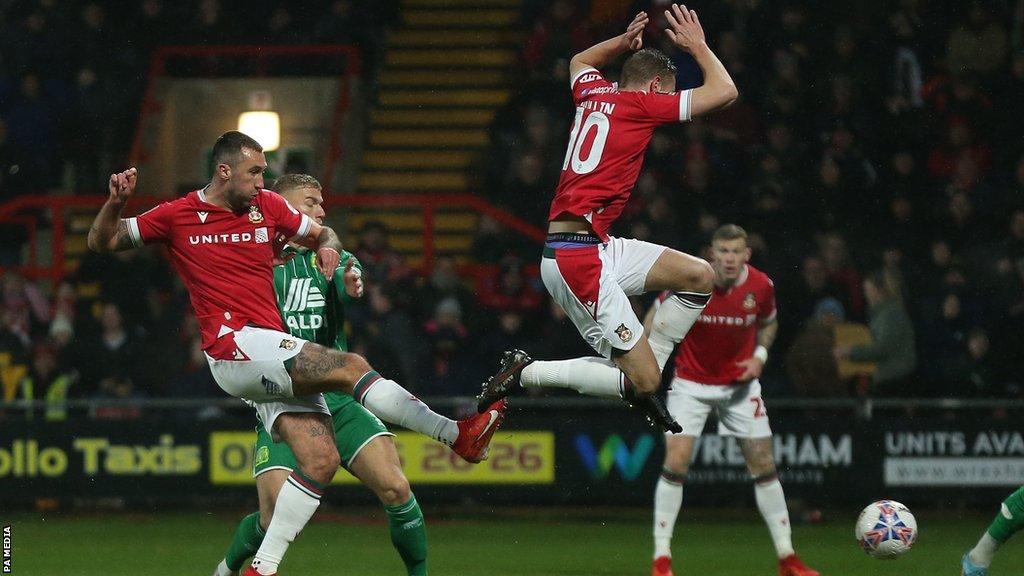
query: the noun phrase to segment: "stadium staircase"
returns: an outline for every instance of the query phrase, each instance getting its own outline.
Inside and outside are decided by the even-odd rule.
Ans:
[[[520,0],[402,0],[402,22],[387,35],[385,59],[378,76],[377,93],[371,117],[368,145],[363,154],[358,187],[359,194],[424,193],[476,193],[480,184],[472,168],[480,162],[489,144],[488,127],[496,111],[510,98],[508,68],[515,62],[523,35],[520,26]],[[415,265],[421,264],[423,252],[422,218],[415,209],[369,207],[355,210],[348,218],[349,245],[353,245],[357,231],[368,220],[380,220],[391,230],[391,243]],[[455,207],[442,209],[434,216],[436,254],[452,255],[465,262],[471,247],[479,213]]]

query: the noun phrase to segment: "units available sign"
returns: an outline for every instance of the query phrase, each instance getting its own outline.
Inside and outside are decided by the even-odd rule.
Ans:
[[[902,487],[1014,487],[1024,484],[1024,436],[1018,431],[987,429],[974,431],[933,429],[884,432],[884,482],[887,486]]]

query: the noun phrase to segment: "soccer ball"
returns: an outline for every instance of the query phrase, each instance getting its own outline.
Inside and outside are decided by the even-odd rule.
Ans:
[[[864,508],[857,520],[855,528],[855,535],[862,549],[870,556],[880,559],[895,559],[910,550],[917,538],[917,523],[915,517],[905,505],[891,500],[881,500],[873,503]]]

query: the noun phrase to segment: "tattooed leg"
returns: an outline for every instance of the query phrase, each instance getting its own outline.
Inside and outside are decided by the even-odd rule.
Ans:
[[[338,391],[351,394],[357,381],[371,369],[370,365],[359,355],[331,349],[312,343],[306,343],[295,359],[289,373],[293,380],[293,393],[298,396],[333,391]]]
[[[326,414],[292,412],[279,415],[275,423],[275,430],[289,446],[294,454],[299,468],[304,474],[313,480],[322,484],[329,483],[340,464],[340,460],[334,440],[331,419]]]

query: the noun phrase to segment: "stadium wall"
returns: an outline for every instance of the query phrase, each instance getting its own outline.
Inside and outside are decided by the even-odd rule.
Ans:
[[[169,419],[146,419],[145,425],[95,421],[0,423],[0,504],[29,505],[40,500],[64,502],[116,498],[130,504],[150,502],[187,502],[198,497],[227,502],[251,499],[254,494],[252,476],[252,424],[246,419],[183,423]],[[908,502],[990,502],[1008,489],[1024,484],[1024,440],[1020,431],[1002,423],[981,424],[968,417],[949,420],[878,418],[860,424],[830,415],[803,418],[795,414],[773,425],[780,473],[788,496],[818,505],[853,504],[885,497]],[[515,412],[493,441],[490,459],[477,467],[467,464],[441,445],[411,433],[398,433],[397,442],[405,469],[421,500],[460,502],[467,500],[532,504],[648,504],[662,458],[662,440],[635,415],[612,405],[608,409],[562,410],[554,417]],[[710,427],[697,448],[685,497],[700,506],[745,504],[753,495],[738,444],[734,440],[713,434]],[[373,496],[345,472],[339,472],[329,493],[332,500],[370,502]]]

